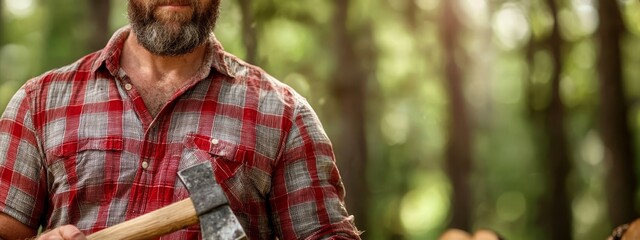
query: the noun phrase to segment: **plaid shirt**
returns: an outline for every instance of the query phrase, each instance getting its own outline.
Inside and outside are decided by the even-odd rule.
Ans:
[[[49,228],[71,223],[88,234],[154,210],[188,197],[188,193],[177,177],[177,171],[207,160],[213,164],[216,179],[224,189],[232,209],[251,239],[315,239],[319,238],[342,239],[359,239],[358,232],[343,205],[344,189],[335,163],[331,144],[311,107],[304,98],[260,69],[250,65],[225,52],[213,35],[208,43],[205,64],[194,78],[174,94],[155,119],[148,111],[141,97],[119,64],[123,45],[130,31],[127,26],[118,31],[103,50],[89,55],[70,65],[44,74],[27,82],[11,100],[0,121],[0,210],[33,228],[41,224]],[[163,237],[169,239],[198,238],[199,232],[197,226]]]

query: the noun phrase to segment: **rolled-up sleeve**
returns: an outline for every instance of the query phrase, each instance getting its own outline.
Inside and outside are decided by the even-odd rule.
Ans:
[[[296,107],[292,127],[289,133],[283,155],[276,164],[273,177],[273,185],[270,200],[270,204],[272,211],[272,218],[276,232],[281,239],[360,239],[358,231],[354,224],[353,216],[349,216],[344,206],[344,188],[337,168],[331,143],[323,129],[316,115],[306,100],[301,99]]]

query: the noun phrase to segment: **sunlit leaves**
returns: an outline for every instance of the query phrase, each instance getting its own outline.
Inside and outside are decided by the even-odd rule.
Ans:
[[[459,18],[465,19],[464,23],[465,23],[472,29],[483,29],[487,27],[490,23],[491,13],[489,9],[489,5],[488,0],[460,0],[459,6],[464,14],[460,14]]]
[[[585,40],[577,43],[569,48],[568,55],[567,53],[564,72],[561,81],[561,94],[564,105],[570,108],[577,107],[584,105],[591,105],[596,104],[595,100],[592,96],[597,95],[597,78],[596,80],[597,73],[595,69],[595,63],[597,55],[593,41]]]
[[[522,73],[526,70],[526,64],[523,59],[513,55],[506,55],[501,58],[496,59],[498,64],[494,66],[492,80],[491,84],[492,88],[491,88],[493,99],[498,105],[513,104],[518,104],[522,102],[523,98],[523,91],[524,77]]]
[[[433,171],[429,172],[424,172],[418,176],[414,182],[415,187],[402,198],[400,209],[401,222],[409,235],[418,236],[422,236],[430,231],[439,230],[439,224],[446,219],[449,206],[448,195],[449,187],[445,176],[438,172]],[[431,233],[435,235],[439,233],[437,231]]]
[[[494,16],[492,24],[492,28],[499,45],[508,50],[520,47],[526,43],[529,40],[530,32],[529,26],[525,14],[526,14],[520,5],[508,3],[502,6]]]
[[[8,12],[12,15],[16,17],[26,17],[32,14],[33,13],[36,6],[33,0],[7,0],[5,1]]]
[[[610,230],[598,223],[607,217],[606,211],[604,187],[603,179],[606,169],[602,167],[605,155],[605,149],[598,133],[594,130],[590,130],[578,144],[579,159],[576,163],[574,176],[579,181],[587,183],[587,187],[575,191],[576,196],[572,206],[575,222],[575,230],[578,236],[586,236],[603,235],[603,232]]]
[[[260,43],[270,47],[261,49],[260,58],[265,60],[275,68],[280,69],[287,69],[283,67],[292,63],[300,62],[305,57],[307,57],[308,52],[314,44],[313,32],[304,26],[296,22],[285,19],[274,19],[264,25],[265,31],[263,31]]]
[[[225,50],[241,58],[245,56],[246,50],[241,40],[242,38],[242,17],[240,9],[237,3],[229,1],[221,1],[221,13],[214,32],[219,41],[221,42]]]
[[[548,37],[550,33],[551,29],[555,23],[552,15],[548,6],[544,4],[540,1],[533,1],[529,8],[529,18],[528,16],[530,26],[534,40],[538,41]]]
[[[632,0],[623,0],[622,3],[622,14],[624,15],[629,31],[635,35],[640,37],[640,13],[640,1]]]
[[[597,12],[593,5],[588,1],[581,1],[575,0],[573,4],[568,8],[564,8],[560,10],[558,18],[560,23],[561,33],[564,38],[569,41],[575,41],[587,36],[589,36],[595,32],[598,22]]]
[[[410,118],[411,117],[410,112],[407,108],[407,104],[396,104],[385,113],[382,120],[380,129],[388,145],[405,144],[410,131],[411,131]]]
[[[441,0],[414,0],[417,6],[421,9],[426,11],[430,11],[434,10],[438,7]]]
[[[403,26],[390,22],[377,29],[377,41],[379,45],[379,54],[384,57],[379,60],[380,73],[381,73],[380,79],[382,87],[386,89],[394,89],[398,86],[402,86],[405,81],[417,81],[417,79],[410,79],[409,76],[425,66],[419,66],[420,62],[416,62],[414,58],[407,56],[412,56],[416,57],[423,54],[415,49],[419,49],[416,42],[418,40],[414,38],[410,34],[403,30]],[[379,31],[384,29],[386,31]]]

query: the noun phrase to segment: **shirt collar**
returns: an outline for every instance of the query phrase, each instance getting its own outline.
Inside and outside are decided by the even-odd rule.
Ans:
[[[206,72],[201,72],[203,78],[207,76],[211,68],[225,75],[230,77],[235,78],[239,66],[242,65],[240,60],[225,52],[220,42],[216,39],[215,35],[211,33],[206,43],[207,45],[207,52],[205,53],[204,66],[212,66],[209,68],[201,68]],[[113,76],[117,76],[120,68],[120,58],[125,41],[131,32],[131,27],[128,25],[121,28],[115,32],[107,44],[105,48],[102,49],[92,67],[93,72],[97,71],[103,64]]]

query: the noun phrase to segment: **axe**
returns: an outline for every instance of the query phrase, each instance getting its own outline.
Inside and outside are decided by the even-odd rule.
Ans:
[[[199,223],[203,240],[221,239],[225,240],[229,239],[234,240],[247,239],[244,231],[228,205],[228,201],[220,185],[216,183],[210,162],[205,162],[183,170],[179,172],[180,179],[185,185],[191,197],[138,217],[91,234],[86,238],[90,240],[111,239],[152,239]]]

